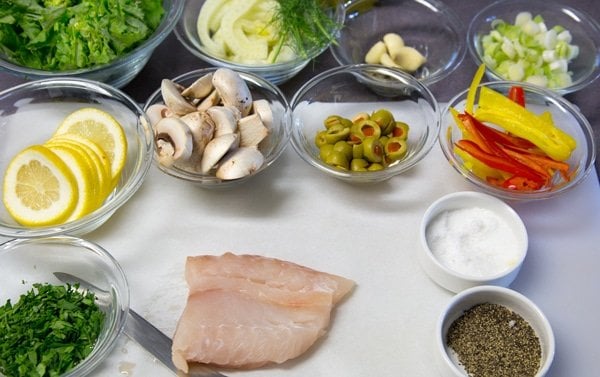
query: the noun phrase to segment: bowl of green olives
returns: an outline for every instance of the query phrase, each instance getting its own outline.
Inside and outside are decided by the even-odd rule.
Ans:
[[[292,118],[292,146],[302,159],[322,172],[339,179],[357,183],[380,182],[411,169],[429,153],[436,142],[440,124],[440,111],[437,101],[428,88],[412,76],[398,69],[375,65],[359,64],[334,68],[317,75],[302,86],[291,100]],[[379,79],[385,80],[385,90],[382,90]]]

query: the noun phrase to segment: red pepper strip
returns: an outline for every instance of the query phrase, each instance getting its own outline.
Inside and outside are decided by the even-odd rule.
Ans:
[[[461,139],[455,143],[456,146],[488,166],[497,169],[519,176],[526,178],[540,185],[540,188],[547,180],[535,171],[515,161],[511,158],[504,158],[486,152],[471,140]]]
[[[513,190],[520,191],[533,191],[539,189],[540,187],[539,185],[532,181],[520,176],[512,176],[504,181],[502,184],[502,187]]]
[[[564,180],[569,181],[571,177],[569,171],[570,166],[565,162],[555,160],[547,156],[538,154],[538,153],[508,147],[503,150],[509,154],[513,151],[528,159],[534,163],[541,167],[547,171],[559,171]]]
[[[482,126],[488,128],[490,132],[495,134],[495,142],[496,142],[504,146],[508,146],[520,148],[525,149],[537,149],[537,147],[527,139],[510,134],[488,126],[482,123]]]
[[[530,158],[526,155],[513,150],[507,149],[503,150],[512,158],[522,164],[533,170],[542,176],[546,178],[547,183],[554,172],[550,169],[550,170],[545,166],[540,165],[535,161]]]
[[[457,115],[459,120],[461,121],[470,138],[472,138],[475,143],[483,150],[488,153],[492,153],[492,150],[488,143],[477,129],[473,121],[475,118],[471,115],[466,112]]]
[[[508,98],[513,101],[522,106],[523,107],[525,107],[525,96],[523,88],[520,86],[511,86],[508,93]]]

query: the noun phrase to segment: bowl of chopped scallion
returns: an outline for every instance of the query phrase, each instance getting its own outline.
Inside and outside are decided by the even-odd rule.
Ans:
[[[83,78],[107,83],[116,87],[123,87],[133,79],[146,64],[154,50],[172,30],[182,13],[184,0],[144,0],[140,1],[122,0],[97,1],[93,0],[56,0],[40,2],[34,1],[0,1],[0,69],[31,80],[63,76]]]
[[[535,0],[524,2],[517,0],[499,0],[482,9],[471,21],[467,34],[469,52],[477,64],[485,64],[487,68],[487,77],[493,80],[506,80],[524,82],[551,89],[562,95],[582,89],[600,76],[600,24],[589,16],[568,6],[552,1]]]
[[[211,65],[256,74],[277,85],[285,82],[302,70],[310,61],[319,55],[335,41],[337,33],[343,25],[345,10],[343,2],[338,0],[200,0],[186,2],[183,13],[174,31],[180,42],[193,54]]]
[[[4,272],[0,275],[0,319],[0,375],[9,377],[18,376],[84,376],[90,374],[111,352],[124,328],[129,306],[129,289],[125,275],[118,263],[105,249],[94,243],[70,236],[58,236],[46,238],[16,239],[0,244],[0,263]]]

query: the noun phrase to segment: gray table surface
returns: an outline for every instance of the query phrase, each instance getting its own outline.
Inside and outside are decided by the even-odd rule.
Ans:
[[[210,66],[186,50],[172,32],[161,45],[156,49],[148,63],[136,78],[122,90],[139,102],[143,103],[153,91],[159,87],[161,78],[172,77],[192,70]],[[448,101],[457,93],[467,87],[477,67],[472,59],[467,53],[459,68],[446,78],[430,87],[433,93],[440,102]],[[600,79],[594,81],[584,89],[565,96],[568,100],[577,105],[593,127],[595,135],[596,145],[600,146],[600,112],[597,107],[600,102],[596,96],[600,94]],[[316,74],[323,71],[338,66],[330,52],[326,51],[315,60],[314,64],[310,64],[295,77],[279,87],[285,93],[289,100],[303,83]],[[464,21],[465,31],[469,21],[481,8],[492,2],[481,0],[444,0],[446,4],[457,12],[460,18]],[[593,0],[562,0],[562,2],[587,14],[596,20],[600,20],[600,7]],[[0,91],[21,83],[25,80],[0,71]],[[600,161],[596,158],[596,171],[600,174]]]

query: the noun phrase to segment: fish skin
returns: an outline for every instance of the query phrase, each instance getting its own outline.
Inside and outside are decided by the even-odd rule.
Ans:
[[[326,332],[333,307],[354,288],[354,282],[342,277],[318,271],[286,261],[254,255],[238,255],[226,253],[221,256],[204,255],[187,258],[185,275],[189,290],[187,303],[177,325],[173,341],[172,355],[174,364],[187,374],[189,361],[217,365],[224,367],[247,369],[259,367],[271,363],[281,363],[299,356],[307,350]]]

